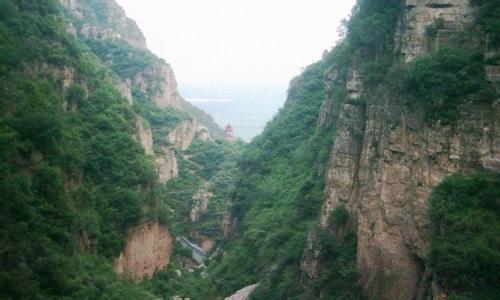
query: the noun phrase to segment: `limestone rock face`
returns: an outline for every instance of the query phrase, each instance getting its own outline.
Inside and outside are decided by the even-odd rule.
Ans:
[[[192,120],[185,120],[176,125],[174,129],[168,134],[168,139],[169,143],[183,150],[186,150],[192,142],[195,137],[196,133],[197,127],[196,123]]]
[[[117,79],[116,78],[113,82],[114,86],[116,89],[120,94],[120,95],[126,99],[129,105],[132,105],[133,101],[132,93],[130,88],[124,81]]]
[[[320,221],[321,225],[325,227],[329,226],[329,217],[334,208],[342,204],[348,206],[354,201],[350,201],[358,196],[354,191],[354,187],[358,170],[359,162],[358,158],[362,148],[362,141],[365,123],[363,118],[365,111],[364,105],[343,104],[340,111],[338,124],[340,126],[334,142],[335,147],[333,148],[325,176],[326,179],[325,194]],[[354,203],[350,209],[355,209]]]
[[[346,83],[346,89],[348,93],[349,98],[355,100],[360,98],[362,94],[363,91],[362,86],[362,81],[360,73],[355,69],[351,69],[348,75],[348,79]]]
[[[180,109],[182,104],[182,99],[179,94],[177,88],[177,84],[174,73],[170,65],[158,59],[157,63],[150,65],[143,71],[135,75],[135,77],[128,80],[129,85],[137,87],[155,103],[160,108],[170,107]]]
[[[153,154],[153,137],[151,129],[147,124],[145,124],[144,120],[138,119],[136,123],[136,127],[137,131],[135,138],[140,142],[144,149],[146,154],[151,155]]]
[[[426,122],[422,110],[411,110],[404,105],[405,101],[387,93],[367,103],[363,100],[362,77],[354,65],[347,71],[346,86],[348,93],[346,101],[325,100],[318,118],[318,126],[325,126],[336,121],[336,133],[325,175],[325,191],[319,224],[325,228],[330,225],[329,217],[335,208],[341,205],[346,207],[351,217],[348,225],[357,232],[357,266],[363,287],[373,299],[437,299],[444,295],[437,283],[424,281],[426,256],[428,244],[425,238],[425,228],[428,223],[428,213],[427,200],[432,189],[446,177],[459,170],[467,170],[479,166],[500,171],[500,99],[491,104],[465,103],[459,107],[460,113],[453,126],[442,125],[440,121]],[[396,51],[402,54],[402,60],[410,61],[446,43],[457,32],[465,29],[475,21],[474,10],[467,0],[407,0],[396,35]],[[313,232],[308,237],[301,264],[302,282],[307,299],[307,289],[318,275],[321,264],[317,254],[321,249]],[[485,78],[498,88],[500,70],[495,65],[487,65],[485,69]],[[326,73],[326,87],[331,90],[343,81],[337,79],[338,73],[334,68]],[[485,57],[494,57],[499,49],[489,45],[486,38]],[[428,38],[429,26],[436,31],[432,41]]]
[[[301,296],[302,300],[310,299],[314,299],[313,293],[311,288],[314,284],[314,281],[319,278],[320,268],[320,256],[322,249],[322,245],[318,241],[315,230],[308,234],[306,242],[300,264],[300,270],[302,274],[300,283],[304,290]]]
[[[193,206],[190,212],[190,219],[193,223],[194,222],[198,221],[200,216],[207,211],[209,202],[210,200],[213,196],[213,194],[209,189],[208,185],[205,185],[196,192],[192,199],[193,201]]]
[[[158,156],[155,161],[155,165],[157,170],[158,178],[159,183],[165,183],[178,175],[177,159],[176,158],[174,149],[165,149],[162,155]]]
[[[63,7],[72,15],[77,19],[83,21],[77,29],[73,23],[69,25],[74,29],[68,29],[81,35],[86,38],[101,39],[116,41],[124,41],[137,48],[146,49],[146,43],[145,38],[135,22],[127,17],[123,9],[113,0],[102,0],[102,7],[91,7],[89,1],[79,0],[59,0]],[[85,19],[92,19],[92,23],[85,22]]]
[[[167,228],[157,222],[147,222],[131,230],[124,249],[121,253],[119,257],[115,259],[114,267],[116,274],[130,274],[135,280],[140,281],[145,278],[150,277],[158,270],[165,268],[169,263],[173,248],[173,239]]]
[[[196,138],[200,139],[202,141],[207,141],[211,140],[210,132],[209,131],[207,127],[200,125],[198,125],[196,129]]]
[[[475,18],[473,10],[469,5],[470,0],[405,0],[406,9],[396,34],[396,39],[397,51],[404,57],[405,61],[410,61],[425,54],[431,47],[437,47],[448,42],[455,32],[461,31],[466,26],[474,22]],[[439,26],[434,26],[435,34],[435,40],[431,42],[427,33],[430,27],[437,24]]]
[[[331,211],[339,205],[344,204],[357,221],[357,232],[358,240],[357,263],[363,285],[371,294],[381,299],[410,299],[430,288],[420,285],[424,273],[427,244],[423,234],[427,219],[427,201],[430,191],[445,177],[460,169],[466,169],[479,165],[499,171],[500,110],[498,101],[492,106],[465,105],[455,128],[435,124],[431,126],[413,113],[409,113],[403,105],[386,99],[386,103],[369,105],[366,110],[347,104],[343,105],[338,122],[338,132],[332,151],[326,178],[325,197],[320,222],[326,228]]]

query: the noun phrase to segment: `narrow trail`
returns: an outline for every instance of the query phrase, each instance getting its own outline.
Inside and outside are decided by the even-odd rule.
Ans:
[[[193,166],[194,166],[199,170],[203,170],[204,168],[205,167],[191,160],[191,155],[189,155],[185,154],[184,156],[183,154],[183,160],[184,160]],[[195,170],[189,170],[190,173],[194,176],[198,178],[202,181],[204,186],[207,186],[209,183],[204,177],[198,174],[197,174]]]

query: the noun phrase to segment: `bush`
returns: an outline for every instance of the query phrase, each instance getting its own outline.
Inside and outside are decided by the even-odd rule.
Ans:
[[[349,219],[349,213],[344,204],[338,206],[331,212],[330,217],[330,224],[331,224],[336,227],[338,226],[342,226],[346,225]]]
[[[487,102],[494,98],[492,89],[487,82],[484,75],[484,67],[483,56],[467,49],[453,48],[442,48],[420,59],[416,59],[409,67],[406,74],[405,87],[406,91],[413,97],[409,105],[414,107],[423,106],[429,119],[440,119],[445,122],[452,122],[456,119],[456,115],[460,104],[462,104],[466,101]]]
[[[73,83],[68,89],[66,93],[66,98],[69,104],[77,104],[81,102],[85,99],[86,93],[85,89],[82,85],[75,83]]]
[[[479,170],[469,173],[458,173],[447,178],[434,189],[430,197],[430,216],[431,222],[429,259],[428,263],[435,279],[450,295],[450,299],[454,296],[475,299],[496,299],[500,291],[498,285],[500,278],[500,210],[500,173],[483,170]]]
[[[488,35],[489,39],[493,46],[497,46],[500,45],[500,0],[473,0],[470,4],[480,6],[479,10],[478,23],[483,26],[485,31]]]

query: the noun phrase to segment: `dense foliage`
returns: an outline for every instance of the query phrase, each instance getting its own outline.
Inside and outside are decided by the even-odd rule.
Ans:
[[[321,249],[319,278],[311,288],[311,296],[338,299],[362,299],[356,268],[356,238],[348,209],[340,205],[330,214],[330,227],[320,229],[317,224],[324,191],[324,173],[336,133],[335,121],[342,103],[364,106],[377,99],[381,90],[390,90],[395,101],[403,101],[411,108],[424,111],[429,122],[441,121],[453,124],[462,103],[483,103],[494,99],[492,90],[484,78],[484,63],[497,63],[498,57],[484,61],[483,56],[462,45],[437,49],[409,64],[402,64],[394,55],[394,33],[401,8],[399,0],[359,0],[349,21],[345,21],[343,41],[291,82],[286,104],[260,135],[240,153],[242,144],[222,141],[194,141],[186,152],[176,151],[180,175],[164,185],[157,184],[152,160],[132,137],[137,133],[137,121],[152,129],[156,155],[169,146],[168,133],[180,121],[195,118],[215,132],[221,133],[209,116],[184,101],[182,110],[157,108],[149,99],[154,91],[132,90],[134,102],[130,107],[111,84],[118,77],[124,80],[149,74],[155,63],[165,63],[147,50],[137,49],[123,42],[89,39],[77,41],[67,33],[55,0],[0,0],[0,206],[0,299],[51,299],[58,298],[145,299],[178,295],[199,299],[228,295],[245,286],[259,282],[260,286],[252,296],[256,299],[295,299],[303,293],[300,265],[308,233],[315,233]],[[455,299],[492,299],[498,294],[500,247],[498,173],[481,170],[468,174],[457,174],[448,178],[433,191],[430,201],[431,213],[429,265],[433,278]],[[216,239],[225,253],[208,262],[208,275],[203,269],[187,272],[183,267],[191,254],[177,245],[168,269],[139,285],[113,275],[111,261],[122,248],[126,230],[143,219],[155,219],[168,226],[174,236],[185,236],[199,241],[201,236]],[[480,6],[478,21],[495,47],[500,41],[498,0],[475,0],[472,4]],[[189,218],[194,196],[202,187],[214,193],[207,210],[195,224]],[[359,100],[347,99],[346,81],[353,68],[362,72],[365,95]],[[85,1],[95,15],[79,21],[107,23],[105,0]],[[221,222],[226,213],[231,214],[237,240],[223,240]],[[445,24],[438,21],[428,27],[427,34],[432,38]],[[330,86],[324,86],[325,73],[334,76]],[[155,82],[162,78],[144,78]]]
[[[478,102],[488,102],[494,99],[494,94],[492,89],[486,80],[484,74],[484,62],[483,55],[470,49],[454,48],[442,48],[422,58],[416,60],[409,65],[405,71],[405,91],[414,97],[409,101],[409,105],[415,107],[423,107],[427,114],[428,119],[433,120],[440,119],[447,122],[452,122],[456,119],[459,106],[467,101]]]
[[[97,60],[83,50],[65,31],[55,1],[2,1],[0,25],[1,38],[0,49],[0,140],[0,203],[2,210],[0,217],[0,241],[2,248],[0,255],[0,298],[31,298],[35,299],[64,297],[119,298],[126,294],[149,298],[137,288],[115,278],[109,260],[121,249],[124,230],[138,222],[142,212],[142,205],[148,201],[147,188],[155,182],[156,176],[141,147],[132,138],[134,119],[133,111],[108,82],[105,71]],[[64,68],[75,69],[74,83],[65,89],[63,84]],[[69,111],[63,111],[65,100]]]
[[[500,22],[498,21],[500,18],[500,0],[472,0],[471,4],[479,6],[479,14],[478,23],[483,26],[485,31],[488,35],[489,40],[492,44],[491,46],[500,46]]]
[[[429,265],[435,278],[445,289],[450,295],[450,299],[495,299],[499,296],[500,265],[500,174],[490,171],[480,170],[469,173],[457,173],[447,178],[438,186],[434,190],[430,198],[431,236],[431,244],[429,254]]]
[[[232,213],[239,223],[239,239],[232,244],[228,254],[219,264],[213,265],[215,269],[211,277],[219,292],[226,295],[244,286],[258,282],[262,278],[269,278],[268,282],[263,283],[254,296],[258,298],[284,298],[298,296],[301,292],[299,282],[299,265],[306,236],[317,218],[322,198],[323,182],[317,168],[311,168],[312,164],[318,166],[325,163],[325,157],[318,151],[330,146],[332,139],[332,128],[317,129],[317,116],[325,96],[322,78],[327,66],[326,62],[319,62],[306,68],[302,75],[293,80],[289,90],[289,96],[286,104],[277,117],[272,120],[261,135],[245,148],[239,160],[239,173],[236,187],[233,197]],[[321,146],[313,147],[314,151],[307,151],[318,142]]]
[[[146,70],[147,67],[150,67],[157,58],[150,52],[146,50],[135,48],[123,41],[114,41],[104,40],[90,39],[85,42],[95,54],[104,62],[118,75],[122,78],[132,78],[140,72]]]

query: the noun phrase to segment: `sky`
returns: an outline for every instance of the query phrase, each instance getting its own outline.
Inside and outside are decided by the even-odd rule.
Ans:
[[[324,50],[333,47],[339,38],[337,30],[343,18],[347,18],[356,0],[171,0],[116,0],[125,10],[128,16],[135,20],[145,35],[149,49],[172,65],[177,79],[181,84],[210,85],[214,84],[257,85],[285,85],[306,66],[320,59]]]

